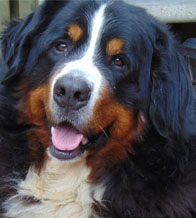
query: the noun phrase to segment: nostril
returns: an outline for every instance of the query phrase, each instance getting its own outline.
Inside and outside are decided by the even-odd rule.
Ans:
[[[86,85],[85,86],[81,86],[81,90],[77,90],[74,94],[74,98],[77,102],[78,100],[78,103],[82,103],[83,104],[85,102],[89,101],[91,93],[91,88]]]
[[[67,97],[67,91],[65,86],[64,88],[61,84],[57,83],[54,88],[54,90],[53,97],[55,101],[59,106],[64,107],[66,104],[67,99],[68,95]]]
[[[65,88],[61,87],[58,87],[55,91],[55,92],[58,97],[62,97],[65,96],[66,93]]]
[[[76,91],[74,95],[74,98],[80,101],[81,99],[82,93],[80,91]]]

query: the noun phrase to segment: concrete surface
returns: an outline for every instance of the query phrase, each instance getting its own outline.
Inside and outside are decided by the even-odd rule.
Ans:
[[[123,0],[128,3],[145,8],[148,12],[161,21],[168,23],[188,22],[196,22],[196,0]]]

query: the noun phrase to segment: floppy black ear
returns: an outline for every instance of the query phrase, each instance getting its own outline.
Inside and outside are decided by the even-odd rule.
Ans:
[[[57,10],[68,1],[60,0],[62,1],[56,0],[51,1],[47,1],[34,12],[24,19],[25,20],[11,22],[3,33],[1,40],[1,45],[2,51],[3,61],[7,66],[7,71],[3,72],[4,76],[2,80],[2,84],[7,85],[12,81],[16,79],[18,76],[22,76],[23,68],[28,57],[29,52],[33,44],[33,38],[38,34],[43,31],[45,26],[49,23]]]
[[[172,35],[165,26],[161,25],[156,25],[155,29],[154,50],[152,59],[151,80],[151,96],[149,112],[150,118],[154,126],[161,136],[167,137],[173,134],[177,136],[181,135],[182,131],[184,136],[186,134],[186,123],[188,118],[187,113],[191,113],[192,89],[190,81],[185,70],[184,61],[178,50],[178,46]]]
[[[8,65],[7,66],[7,71],[3,72],[4,76],[1,83],[5,84],[12,80],[16,78],[20,72],[23,64],[22,61],[24,62],[28,54],[28,48],[30,44],[30,42],[27,43],[27,37],[30,32],[31,32],[29,28],[27,27],[30,22],[31,18],[32,20],[32,15],[30,15],[27,19],[23,21],[19,21],[10,23],[6,30],[4,32],[2,38],[1,46],[2,50],[2,53],[4,64]]]

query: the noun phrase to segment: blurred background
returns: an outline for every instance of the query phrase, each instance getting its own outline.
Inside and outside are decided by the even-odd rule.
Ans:
[[[146,8],[147,11],[161,21],[165,23],[171,24],[172,30],[176,33],[179,40],[184,41],[188,38],[192,37],[196,37],[196,0],[123,0],[130,4],[131,4]],[[30,13],[40,4],[45,0],[0,0],[0,31],[3,30],[4,23],[8,20],[18,18],[23,18]],[[118,0],[115,1],[118,3]],[[74,0],[72,1],[78,1]]]

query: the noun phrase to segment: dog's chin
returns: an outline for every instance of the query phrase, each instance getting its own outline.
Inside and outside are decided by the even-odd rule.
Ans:
[[[69,122],[66,121],[61,123],[57,125],[53,125],[51,128],[51,144],[49,147],[50,154],[54,157],[60,160],[65,161],[75,160],[79,158],[82,158],[86,152],[86,151],[90,151],[100,149],[104,146],[105,146],[107,140],[109,136],[109,126],[98,133],[94,134],[92,132],[90,133],[85,133],[80,130]]]

